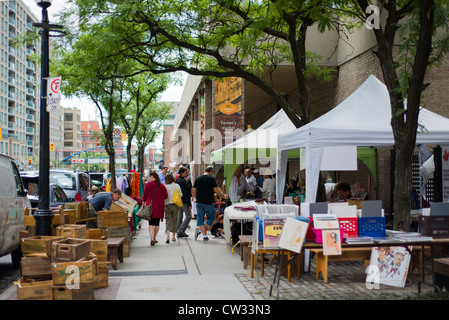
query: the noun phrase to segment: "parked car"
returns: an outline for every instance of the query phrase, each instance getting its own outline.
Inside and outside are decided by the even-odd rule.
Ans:
[[[21,173],[22,180],[26,190],[28,191],[28,198],[30,201],[31,207],[36,208],[38,207],[39,195],[39,177],[37,173]],[[59,185],[55,184],[50,184],[49,203],[49,207],[57,207],[66,203],[70,201],[69,200],[64,190]]]
[[[78,201],[85,201],[89,195],[89,177],[85,172],[62,169],[50,169],[50,184],[57,184],[63,189],[67,196],[69,202]],[[22,177],[29,175],[39,175],[39,171],[21,172]]]
[[[19,171],[13,158],[0,153],[0,170],[1,174],[0,193],[0,257],[11,253],[12,262],[15,267],[19,267],[21,258],[20,241],[20,232],[26,229],[24,222],[24,211],[25,207],[30,207],[30,202],[27,196],[26,190],[22,181]]]

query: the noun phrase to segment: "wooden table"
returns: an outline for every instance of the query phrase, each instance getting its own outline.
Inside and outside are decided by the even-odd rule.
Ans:
[[[430,255],[432,266],[432,274],[433,272],[433,263],[434,255],[433,253],[434,247],[449,244],[449,238],[440,238],[442,239],[437,239],[422,241],[417,241],[403,242],[399,241],[384,243],[371,243],[350,245],[346,243],[342,243],[342,251],[345,249],[353,249],[368,248],[370,251],[372,247],[391,246],[399,246],[408,247],[412,246],[417,248],[420,247],[420,253],[419,257],[412,255],[414,258],[420,272],[421,279],[418,283],[418,293],[421,293],[421,284],[426,284],[435,287],[434,279],[432,279],[432,283],[425,282],[424,263],[424,247],[428,246],[432,250]],[[310,242],[305,242],[302,248],[302,252],[298,255],[302,255],[305,249],[313,250],[322,249],[322,244]],[[282,272],[277,273],[278,266],[277,262],[274,279],[270,291],[270,297],[273,288],[277,281],[278,294],[279,296],[279,289],[280,273]],[[298,253],[291,252],[291,257],[287,262],[287,266],[290,264],[293,258]],[[277,253],[282,254],[289,250],[279,249]],[[283,265],[281,258],[279,268],[281,272]],[[415,249],[416,252],[419,249]]]
[[[117,260],[119,260],[122,264],[123,262],[123,243],[125,242],[125,238],[123,237],[120,237],[116,238],[109,238],[107,239],[108,245],[108,259],[114,270],[118,270],[118,265]]]
[[[372,249],[371,247],[354,247],[348,248],[342,247],[342,251],[341,255],[323,255],[323,249],[309,249],[316,254],[316,280],[320,279],[320,272],[323,277],[324,283],[328,283],[328,261],[348,261],[369,260],[371,255]],[[418,246],[412,250],[411,253],[412,258],[410,262],[410,273],[412,273],[415,265],[416,265],[422,278],[423,274],[422,261],[421,247]],[[378,247],[382,245],[377,244]]]
[[[251,260],[250,277],[253,278],[254,276],[254,269],[257,265],[257,258],[260,253],[261,257],[261,276],[264,276],[264,262],[265,254],[272,254],[278,258],[278,259],[282,259],[281,255],[286,257],[289,261],[294,258],[297,254],[291,251],[287,250],[279,250],[275,248],[273,249],[265,249],[262,247],[260,247],[255,250],[254,254],[251,250]],[[291,277],[293,269],[290,262],[287,266],[287,275],[288,281],[291,281]],[[300,268],[298,264],[296,272],[298,279],[300,275]]]

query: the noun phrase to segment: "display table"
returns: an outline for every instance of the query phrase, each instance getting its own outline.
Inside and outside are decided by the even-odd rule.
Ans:
[[[378,247],[387,245],[390,246],[394,246],[413,247],[416,253],[419,249],[419,257],[412,255],[415,259],[415,264],[417,260],[417,265],[420,272],[421,279],[418,284],[418,293],[421,293],[421,284],[425,284],[436,287],[433,279],[432,283],[425,283],[424,264],[424,247],[430,247],[431,251],[430,255],[432,268],[433,268],[434,251],[434,247],[449,244],[449,238],[440,238],[442,239],[437,239],[422,241],[413,241],[405,242],[401,241],[384,243],[376,243],[358,244],[350,245],[346,243],[342,243],[342,251],[352,249],[348,251],[366,251],[366,249],[370,250],[374,247]],[[279,284],[281,271],[290,264],[294,257],[298,255],[297,253],[291,252],[292,254],[285,267],[283,264],[283,260],[278,260],[276,264],[276,268],[273,283],[270,289],[270,296],[271,296],[273,287],[276,285],[279,293]],[[298,254],[302,256],[305,249],[312,251],[322,250],[322,244],[319,244],[311,242],[305,242],[302,248],[302,252]],[[289,250],[279,249],[277,252],[278,256]]]
[[[232,206],[227,207],[224,211],[223,225],[223,229],[225,234],[225,239],[229,244],[231,241],[231,221],[244,220],[252,220],[257,214],[257,210],[240,210],[239,207],[245,207],[256,206],[257,204],[253,202],[245,202],[236,204]]]
[[[319,280],[321,273],[323,277],[324,283],[328,283],[328,261],[348,261],[369,260],[371,255],[372,247],[343,247],[341,255],[323,255],[323,249],[309,249],[316,254],[316,280]],[[415,265],[417,265],[419,272],[422,278],[423,273],[422,264],[422,257],[421,248],[422,247],[418,246],[413,248],[411,252],[411,256],[415,258],[410,261],[410,273],[412,273],[414,269]]]

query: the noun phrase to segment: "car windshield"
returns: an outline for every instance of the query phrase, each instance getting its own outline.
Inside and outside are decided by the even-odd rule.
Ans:
[[[62,187],[60,188],[71,190],[76,190],[76,183],[75,176],[73,173],[63,172],[51,172],[50,175],[50,183],[55,183]]]
[[[67,202],[67,197],[63,190],[61,188],[54,186],[53,187],[54,202]]]

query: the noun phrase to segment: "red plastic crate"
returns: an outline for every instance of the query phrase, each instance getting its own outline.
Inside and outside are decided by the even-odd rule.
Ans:
[[[344,230],[344,238],[351,238],[358,237],[358,218],[356,217],[353,218],[349,217],[340,217],[336,219],[338,219],[340,227]]]

